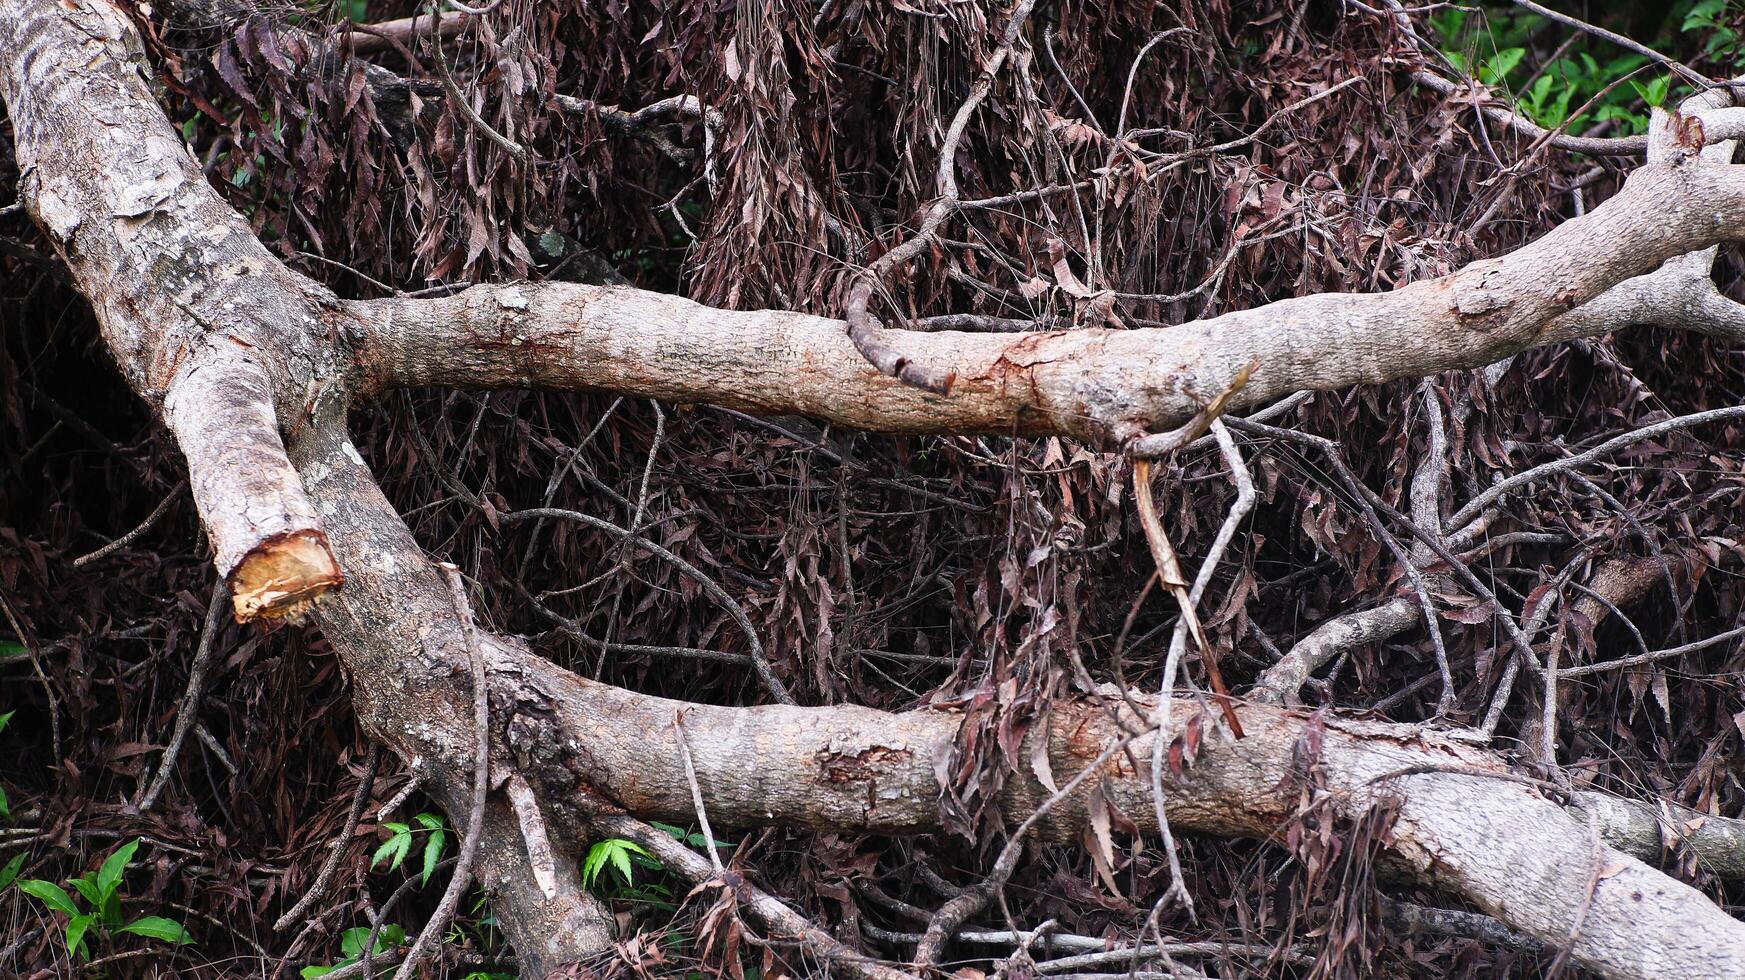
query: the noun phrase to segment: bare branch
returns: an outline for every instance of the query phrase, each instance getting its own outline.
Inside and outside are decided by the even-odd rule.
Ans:
[[[780,939],[802,945],[808,952],[829,964],[832,973],[867,980],[908,980],[910,975],[850,949],[775,898],[755,887],[737,871],[717,871],[715,866],[665,833],[634,818],[622,815],[601,815],[592,820],[600,834],[631,840],[646,848],[664,867],[698,884],[712,882],[729,890],[739,906],[760,921]]]
[[[892,382],[868,366],[836,321],[790,313],[712,310],[678,298],[632,289],[558,283],[480,287],[439,299],[386,298],[347,305],[365,331],[366,362],[379,366],[376,384],[614,390],[681,402],[708,402],[755,413],[816,415],[838,423],[887,431],[1067,435],[1103,442],[1180,425],[1202,409],[1192,393],[1221,391],[1252,361],[1259,365],[1227,408],[1239,413],[1305,389],[1326,390],[1482,365],[1541,343],[1620,329],[1684,297],[1644,295],[1606,310],[1583,311],[1584,304],[1666,260],[1735,237],[1745,225],[1745,176],[1738,168],[1693,162],[1652,164],[1634,173],[1618,196],[1514,253],[1384,294],[1326,294],[1295,299],[1166,329],[1050,331],[1012,336],[944,331],[905,334],[905,356],[955,377],[947,398]]]
[[[351,840],[368,802],[381,756],[380,745],[372,745],[344,824],[340,833],[330,845],[331,851],[311,886],[298,901],[275,922],[273,927],[275,931],[283,932],[298,922],[313,905],[324,897],[343,860],[346,846]]]
[[[98,549],[73,559],[74,568],[81,568],[124,548],[149,531],[169,510],[172,504],[178,499],[186,485],[185,482],[177,484],[139,525]]]
[[[173,732],[154,776],[133,806],[140,811],[150,811],[173,772],[183,744],[189,731],[197,719],[199,705],[205,695],[206,676],[215,650],[215,638],[221,627],[226,587],[221,580],[214,586],[196,653],[190,666],[188,683],[178,710]]]
[[[489,692],[484,659],[463,580],[457,567],[446,565],[455,610],[465,635],[471,661],[474,737],[472,800],[459,853],[448,884],[436,909],[420,931],[402,961],[396,976],[408,980],[415,976],[418,963],[447,929],[463,895],[472,882],[474,863],[478,855],[485,825],[485,804],[490,781],[490,757]],[[530,849],[530,859],[539,867]]]

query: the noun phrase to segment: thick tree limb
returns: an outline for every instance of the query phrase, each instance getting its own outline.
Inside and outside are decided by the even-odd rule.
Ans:
[[[434,33],[444,38],[459,34],[465,27],[470,15],[463,12],[449,10],[372,23],[357,23],[349,25],[352,34],[349,40],[353,52],[361,55],[391,50],[397,45],[409,48],[419,37]]]
[[[1325,390],[1480,366],[1538,344],[1607,332],[1641,321],[1690,322],[1712,308],[1685,309],[1696,292],[1667,296],[1628,282],[1671,258],[1745,235],[1745,169],[1682,159],[1638,169],[1617,197],[1509,255],[1473,263],[1455,274],[1381,294],[1322,294],[1165,329],[1054,331],[1017,336],[937,330],[905,337],[905,354],[956,376],[950,397],[903,385],[868,366],[835,320],[776,311],[742,312],[710,309],[677,297],[627,288],[563,284],[481,286],[441,299],[384,299],[346,304],[367,333],[363,346],[378,387],[430,385],[614,390],[682,402],[709,402],[751,412],[804,414],[880,431],[1061,434],[1099,441],[1119,440],[1184,423],[1253,361],[1259,365],[1228,408],[1245,410],[1303,389]],[[1742,317],[1716,310],[1704,327],[1723,333]]]
[[[342,581],[313,510],[285,456],[279,430],[326,379],[309,369],[317,340],[324,331],[314,318],[333,303],[331,293],[281,265],[206,182],[200,168],[166,122],[141,74],[117,68],[138,62],[138,42],[130,22],[105,2],[56,7],[10,0],[0,6],[0,90],[9,108],[23,181],[20,194],[95,309],[106,342],[132,387],[161,413],[187,458],[194,498],[240,619],[286,615]]]
[[[247,562],[299,540],[326,560],[263,592],[256,614],[294,608],[326,589],[312,614],[353,678],[357,715],[369,731],[430,774],[427,790],[453,815],[473,805],[476,741],[465,614],[378,488],[342,428],[362,358],[371,385],[439,383],[608,387],[764,410],[803,411],[883,430],[1041,432],[1120,437],[1185,420],[1253,358],[1262,363],[1242,395],[1250,405],[1302,388],[1332,387],[1482,363],[1541,341],[1560,315],[1662,261],[1745,233],[1745,173],[1680,157],[1639,170],[1616,199],[1509,256],[1382,296],[1313,296],[1166,331],[1043,333],[1018,340],[942,332],[915,336],[960,370],[961,393],[945,400],[903,387],[862,363],[837,322],[776,313],[726,314],[632,290],[513,286],[476,289],[455,299],[342,304],[277,263],[202,181],[136,72],[141,65],[132,26],[101,0],[0,0],[0,80],[26,170],[25,197],[97,309],[106,340],[133,386],[166,417],[187,452],[197,502],[233,588]],[[1294,817],[1304,779],[1332,813],[1357,818],[1383,802],[1398,810],[1387,854],[1402,867],[1610,977],[1745,976],[1745,927],[1696,891],[1621,853],[1604,849],[1598,877],[1587,833],[1534,787],[1488,776],[1509,773],[1496,755],[1413,730],[1247,706],[1241,743],[1209,738],[1184,774],[1168,774],[1168,819],[1181,830],[1271,837]],[[940,827],[933,754],[954,743],[962,716],[946,711],[683,705],[697,785],[711,818],[726,824],[771,824],[906,834]],[[564,845],[605,814],[685,820],[696,807],[668,721],[681,705],[576,678],[504,638],[480,637],[489,693],[490,758],[525,779]],[[478,869],[526,972],[536,975],[610,946],[601,908],[578,890],[567,859],[533,870],[513,808],[492,786],[480,821]],[[1111,718],[1106,705],[1061,702],[1023,749],[1070,779],[1150,715]],[[1097,774],[1100,793],[1152,833],[1150,766],[1116,753]],[[1089,820],[1089,800],[1076,794],[1053,807],[1037,830],[1067,839]],[[1030,773],[1017,773],[997,801],[1013,817],[1032,813],[1049,794]],[[1176,738],[1196,708],[1182,701],[1159,736]]]

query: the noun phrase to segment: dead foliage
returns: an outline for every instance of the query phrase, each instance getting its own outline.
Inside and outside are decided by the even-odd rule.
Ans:
[[[498,523],[498,513],[543,504],[591,512],[638,531],[713,576],[749,614],[777,671],[804,704],[954,705],[974,721],[939,770],[951,834],[911,841],[767,831],[736,835],[735,863],[852,942],[863,925],[900,932],[986,872],[1004,839],[986,809],[1057,697],[1117,678],[1155,687],[1174,612],[1160,591],[1129,615],[1151,569],[1120,458],[1056,439],[898,438],[603,396],[418,393],[361,409],[353,423],[362,450],[425,547],[481,584],[484,620],[577,672],[653,693],[705,702],[752,703],[764,696],[750,670],[670,648],[744,655],[743,631],[695,581],[633,545],[571,523]],[[426,41],[371,57],[410,84],[376,88],[334,27],[290,31],[280,10],[213,26],[145,10],[167,103],[216,183],[292,265],[352,296],[498,277],[623,277],[715,304],[837,313],[852,274],[905,237],[936,190],[937,146],[1010,12],[999,4],[506,1],[440,49]],[[1110,174],[1099,187],[964,212],[876,303],[888,324],[944,313],[1161,325],[1313,291],[1384,291],[1525,242],[1616,185],[1618,164],[1539,152],[1406,81],[1425,58],[1384,21],[1332,2],[1191,0],[1169,5],[1108,1],[1041,4],[952,161],[966,201]],[[251,976],[337,957],[338,938],[402,880],[366,870],[379,830],[366,816],[313,930],[275,935],[270,924],[309,884],[343,822],[366,754],[336,662],[313,632],[223,627],[201,725],[160,805],[143,817],[127,810],[168,735],[212,584],[175,450],[100,355],[91,319],[22,215],[0,218],[0,592],[17,612],[31,653],[0,660],[1,780],[13,803],[0,857],[27,847],[27,875],[60,879],[91,867],[119,840],[146,835],[149,868],[127,879],[142,907],[184,906],[197,948],[114,961],[111,975]],[[1512,611],[1536,602],[1568,566],[1650,558],[1671,572],[1620,605],[1656,647],[1729,629],[1740,617],[1745,428],[1733,423],[1653,441],[1512,499],[1489,533],[1541,536],[1490,550],[1473,567]],[[1167,936],[1314,949],[1269,960],[1270,976],[1536,975],[1543,962],[1472,941],[1378,933],[1372,863],[1388,814],[1347,827],[1320,815],[1310,758],[1289,833],[1271,843],[1184,842],[1197,919],[1166,910]],[[1475,407],[1448,435],[1452,499],[1650,420],[1739,402],[1745,379],[1737,354],[1694,334],[1635,332],[1522,355],[1494,385],[1475,373],[1435,378],[1434,397]],[[1320,459],[1260,438],[1245,441],[1261,500],[1205,603],[1204,623],[1236,691],[1314,625],[1405,589],[1397,566]],[[1596,674],[1563,685],[1561,748],[1576,782],[1735,814],[1743,804],[1738,647],[1726,644],[1646,669]],[[1084,935],[1133,938],[1168,877],[1160,854],[1124,833],[1115,813],[1089,848],[1034,847],[1005,892],[1011,916]],[[1404,383],[1317,396],[1287,423],[1340,440],[1357,475],[1398,507],[1425,447],[1422,403]],[[672,915],[625,903],[627,955],[643,975],[805,967],[747,939],[704,895],[671,924],[703,942],[677,949],[654,941]],[[1330,706],[1362,710],[1436,671],[1422,630],[1344,657],[1308,695]],[[1231,499],[1216,450],[1189,450],[1165,468],[1157,492],[1178,551],[1197,564]],[[1464,721],[1481,716],[1509,647],[1477,598],[1456,590],[1443,623]],[[0,971],[27,977],[69,968],[50,917],[14,889],[0,894]],[[1567,590],[1548,617],[1566,666],[1635,651],[1629,632]],[[637,132],[608,125],[602,105],[630,109],[689,94],[720,116],[678,115]],[[1353,78],[1361,81],[1287,115],[1241,149],[1168,162],[1169,156],[1245,136],[1289,104]],[[170,494],[181,494],[154,528],[101,563],[72,562],[133,527]],[[439,84],[444,64],[479,117],[527,158],[484,136]],[[1434,683],[1386,708],[1403,721],[1435,711]],[[397,921],[421,923],[436,890],[403,903]],[[474,916],[469,941],[485,959],[502,951]],[[1518,704],[1501,731],[1518,738],[1539,709]],[[0,202],[19,177],[0,139]],[[406,16],[413,6],[371,1],[369,19]],[[1739,257],[1723,252],[1718,278],[1735,288]],[[384,772],[373,795],[385,801],[405,776]]]

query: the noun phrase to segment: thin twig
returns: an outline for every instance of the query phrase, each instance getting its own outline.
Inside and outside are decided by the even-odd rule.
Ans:
[[[673,722],[678,747],[688,783],[692,794],[695,811],[705,843],[705,849],[717,875],[722,875],[726,872],[715,849],[715,838],[708,818],[703,796],[688,745],[688,736],[682,725],[683,708],[675,710]]]
[[[372,744],[345,822],[339,836],[330,844],[331,852],[309,890],[273,924],[274,931],[283,932],[303,916],[311,906],[325,895],[342,861],[346,845],[352,838],[368,801],[381,756],[380,744]]]
[[[452,565],[445,565],[455,609],[468,650],[473,682],[473,710],[476,741],[471,806],[466,830],[451,878],[436,910],[425,924],[407,953],[396,976],[402,980],[409,980],[416,975],[417,964],[447,928],[472,877],[472,870],[480,845],[489,779],[489,695],[483,653],[459,569]]]
[[[222,616],[227,604],[228,586],[221,580],[214,584],[201,636],[190,670],[188,682],[177,716],[171,739],[161,759],[156,773],[135,804],[135,808],[142,812],[151,810],[173,771],[187,734],[197,718],[199,705],[204,696],[207,673],[213,657],[216,637],[221,627]]]
[[[127,546],[151,529],[166,514],[186,486],[186,480],[176,485],[141,523],[131,530],[98,549],[73,560],[74,568],[80,568],[99,560]]]
[[[1027,834],[1054,806],[1071,795],[1091,776],[1101,772],[1105,763],[1128,748],[1135,740],[1157,730],[1155,722],[1112,742],[1102,753],[1039,806],[1013,833],[1002,849],[988,878],[964,890],[944,904],[931,918],[912,964],[917,972],[927,972],[935,967],[945,944],[962,923],[982,909],[1005,884],[1015,869]]]
[[[379,822],[397,810],[415,792],[423,785],[423,776],[415,770],[404,785],[387,801],[377,810],[374,819]]]
[[[1745,627],[1740,627],[1702,639],[1677,646],[1608,661],[1564,668],[1559,674],[1565,679],[1593,674],[1616,669],[1621,669],[1678,657],[1745,636]]]
[[[1713,421],[1724,421],[1745,417],[1745,405],[1710,410],[1677,417],[1650,424],[1612,438],[1578,454],[1536,466],[1504,479],[1475,497],[1450,518],[1447,525],[1451,532],[1462,530],[1502,497],[1522,487],[1547,477],[1572,470],[1636,444],[1670,432]]]
[[[1151,460],[1140,457],[1133,464],[1133,483],[1138,514],[1162,583],[1171,590],[1181,611],[1182,620],[1201,653],[1203,664],[1221,712],[1236,738],[1244,738],[1244,732],[1217,664],[1216,655],[1203,631],[1177,557],[1158,516],[1151,485]]]
[[[451,74],[439,39],[431,45],[443,87],[454,107],[472,127],[508,153],[518,162],[525,163],[529,160],[528,151],[522,146],[498,132],[485,121],[473,108]],[[439,12],[433,2],[431,16],[440,16]]]
[[[1649,59],[1681,74],[1688,81],[1702,88],[1711,86],[1709,79],[1680,62],[1630,38],[1574,17],[1545,7],[1531,0],[1513,0],[1515,5],[1545,18],[1585,32]]]
[[[1034,0],[1016,0],[1001,42],[951,120],[942,144],[936,174],[938,197],[926,210],[916,234],[888,251],[855,277],[846,301],[845,318],[849,336],[863,357],[883,374],[896,377],[910,385],[940,394],[949,392],[955,375],[916,363],[890,346],[890,332],[871,315],[870,306],[874,294],[898,266],[911,260],[933,244],[944,221],[961,210],[961,197],[956,178],[956,153],[968,123],[988,94],[1012,51],[1031,12]]]
[[[0,591],[0,609],[21,645],[25,648],[35,676],[44,691],[50,714],[51,739],[57,764],[62,757],[62,747],[60,701],[49,678],[42,667],[39,647],[35,639],[24,630],[9,599],[4,591]]]
[[[359,961],[322,975],[325,980],[352,980],[359,977],[376,978],[378,969],[385,969],[403,961],[401,954],[396,950],[377,951],[381,930],[389,924],[389,914],[404,897],[412,893],[420,884],[422,876],[410,876],[400,884],[378,910],[371,910],[366,903],[365,911],[371,922],[371,930],[366,938]],[[435,867],[434,872],[446,871],[457,863],[458,857],[441,860]]]
[[[537,518],[554,518],[582,523],[622,539],[633,541],[639,546],[673,565],[696,582],[729,613],[746,635],[754,668],[772,695],[782,703],[792,705],[797,703],[770,666],[755,628],[741,605],[712,578],[678,555],[642,536],[603,519],[571,510],[556,508],[531,508],[500,515],[500,520],[505,523]]]
[[[1313,446],[1321,451],[1348,492],[1354,496],[1362,512],[1380,528],[1377,512],[1386,516],[1419,540],[1449,566],[1449,570],[1478,597],[1486,602],[1509,635],[1518,655],[1536,668],[1540,666],[1529,641],[1520,626],[1496,596],[1448,546],[1400,512],[1358,479],[1339,453],[1338,444],[1323,437],[1235,418],[1229,420],[1234,427]],[[1410,578],[1414,578],[1416,586],[1422,586],[1422,578],[1415,564],[1402,551],[1396,539],[1382,527],[1381,532]],[[1427,623],[1435,629],[1434,611],[1426,608]],[[1439,630],[1435,630],[1436,641],[1440,642]],[[1419,597],[1427,603],[1427,594]]]
[[[730,870],[718,875],[713,865],[670,835],[628,815],[602,814],[590,818],[596,832],[603,836],[628,839],[646,848],[663,867],[698,885],[714,882],[731,891],[739,906],[785,940],[799,944],[826,964],[828,974],[870,980],[913,980],[912,976],[849,948],[769,894],[757,888],[738,873]]]
[[[1214,419],[1210,426],[1237,489],[1237,496],[1219,529],[1188,594],[1188,608],[1196,608],[1238,527],[1252,509],[1256,496],[1251,475],[1227,428],[1221,420]],[[1193,899],[1186,887],[1178,851],[1167,816],[1163,783],[1164,739],[1160,736],[1153,744],[1151,783],[1153,804],[1171,878],[1170,885],[1153,905],[1147,921],[1148,928],[1160,936],[1161,911],[1173,900],[1180,903],[1191,917],[1195,914]],[[1160,732],[1168,731],[1174,700],[1174,688],[1186,642],[1187,619],[1185,615],[1177,624],[1171,640],[1159,693],[1155,723]],[[1240,726],[1233,726],[1233,731],[1240,737]]]

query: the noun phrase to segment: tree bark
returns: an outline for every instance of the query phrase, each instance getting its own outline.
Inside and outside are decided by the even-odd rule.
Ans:
[[[892,431],[990,431],[1121,439],[1186,420],[1252,361],[1260,364],[1234,405],[1255,404],[1304,387],[1333,387],[1476,365],[1562,334],[1561,319],[1670,258],[1745,236],[1745,172],[1699,161],[1688,146],[1637,172],[1616,199],[1513,254],[1381,296],[1313,296],[1168,330],[1055,332],[1013,338],[947,333],[914,336],[914,353],[958,374],[960,386],[946,398],[899,386],[864,364],[835,321],[774,312],[732,314],[633,289],[519,285],[479,287],[452,299],[344,302],[278,263],[209,187],[152,98],[133,25],[105,0],[0,0],[0,91],[11,113],[27,204],[96,310],[105,340],[130,384],[163,416],[187,456],[196,499],[241,617],[310,612],[350,672],[360,723],[410,762],[450,814],[470,808],[474,741],[467,636],[442,577],[381,493],[343,428],[351,399],[394,384],[589,386],[766,411],[794,411]],[[918,834],[941,827],[934,757],[953,744],[962,719],[951,711],[685,705],[583,680],[496,636],[484,641],[490,692],[491,781],[479,869],[527,972],[535,975],[609,946],[604,910],[578,888],[572,858],[593,817],[625,811],[641,817],[688,820],[694,807],[671,720],[680,708],[705,807],[716,822]],[[1299,787],[1335,815],[1354,818],[1381,804],[1398,807],[1388,852],[1401,866],[1609,977],[1745,977],[1745,927],[1699,893],[1601,841],[1645,847],[1640,809],[1581,799],[1594,834],[1490,752],[1423,731],[1251,705],[1239,709],[1249,737],[1235,742],[1213,730],[1189,766],[1165,775],[1169,819],[1179,829],[1270,838],[1298,817]],[[1146,718],[1063,701],[1025,739],[1064,783]],[[1148,769],[1117,754],[1092,783],[1144,832],[1155,832]],[[558,832],[550,863],[542,840],[530,848],[502,786],[519,776]],[[1013,777],[997,803],[1014,820],[1034,810],[1051,791],[1028,771]],[[1069,840],[1092,818],[1093,796],[1082,792],[1051,811],[1043,830]],[[1198,709],[1184,700],[1167,731],[1141,737],[1130,758],[1148,760],[1153,738],[1176,739]]]

